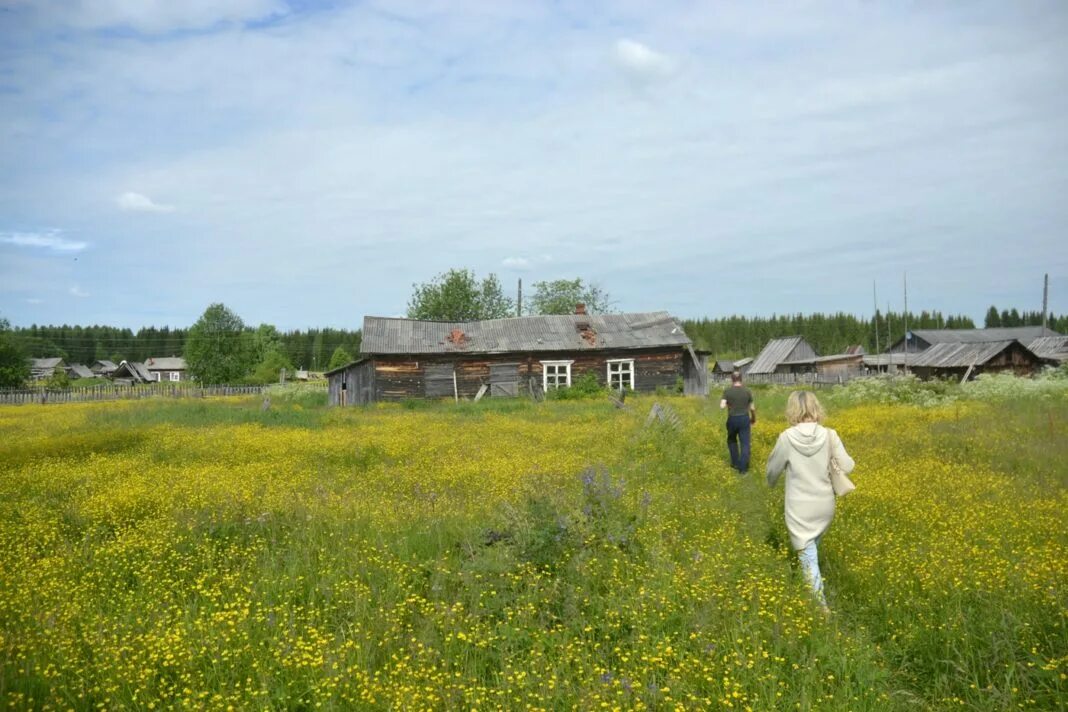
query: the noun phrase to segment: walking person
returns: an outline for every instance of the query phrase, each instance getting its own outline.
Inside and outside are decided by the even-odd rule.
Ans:
[[[724,391],[720,403],[720,409],[728,409],[728,415],[726,423],[727,435],[727,442],[732,468],[743,474],[747,473],[750,461],[751,426],[756,420],[756,408],[751,391],[742,385],[741,372],[735,369],[732,373],[732,384]]]
[[[829,474],[829,463],[832,456],[846,476],[853,470],[855,463],[846,451],[836,431],[822,426],[825,412],[814,393],[795,391],[789,395],[786,408],[786,418],[790,426],[779,436],[767,463],[767,483],[774,487],[782,472],[786,471],[785,490],[785,521],[793,549],[797,551],[802,572],[818,601],[826,608],[826,602],[818,559],[818,544],[830,526],[835,513],[835,496]]]

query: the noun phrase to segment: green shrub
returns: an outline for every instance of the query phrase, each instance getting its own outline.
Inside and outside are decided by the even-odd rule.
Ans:
[[[561,388],[552,390],[547,393],[547,397],[552,400],[573,400],[604,396],[608,389],[598,381],[596,374],[588,372],[572,380],[572,385],[568,388]]]

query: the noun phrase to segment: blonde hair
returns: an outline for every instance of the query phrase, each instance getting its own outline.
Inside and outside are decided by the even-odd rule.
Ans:
[[[786,408],[786,418],[790,425],[796,425],[802,422],[816,422],[821,423],[825,415],[825,411],[814,393],[805,391],[792,391],[788,398]]]

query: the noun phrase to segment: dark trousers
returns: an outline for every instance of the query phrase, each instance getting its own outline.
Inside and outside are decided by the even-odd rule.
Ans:
[[[750,460],[750,444],[751,426],[748,414],[729,416],[726,423],[727,433],[727,443],[731,460],[731,466],[740,472],[744,473],[748,471]]]

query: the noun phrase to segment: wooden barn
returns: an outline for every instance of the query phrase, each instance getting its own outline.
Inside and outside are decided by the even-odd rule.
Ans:
[[[915,356],[915,360],[910,357],[908,367],[921,378],[942,377],[958,378],[965,380],[981,373],[1009,372],[1019,376],[1029,376],[1042,368],[1042,360],[1019,341],[1013,340],[1002,341],[934,344]]]
[[[602,385],[650,392],[659,387],[673,388],[681,377],[685,394],[705,396],[708,392],[707,353],[697,354],[681,326],[668,312],[653,313],[533,316],[469,322],[442,322],[368,316],[364,318],[360,359],[327,373],[330,405],[352,405],[420,398],[473,398],[481,391],[485,397],[510,397],[567,387],[586,374],[593,374]]]
[[[761,375],[779,372],[779,365],[785,362],[798,361],[817,358],[817,354],[812,346],[800,336],[771,339],[749,366],[747,373],[751,375]]]
[[[1024,327],[1001,327],[981,329],[918,329],[912,330],[892,344],[887,352],[894,353],[908,352],[910,354],[920,353],[937,344],[986,343],[1015,340],[1027,345],[1039,337],[1057,335],[1057,333],[1039,326],[1026,326]]]

